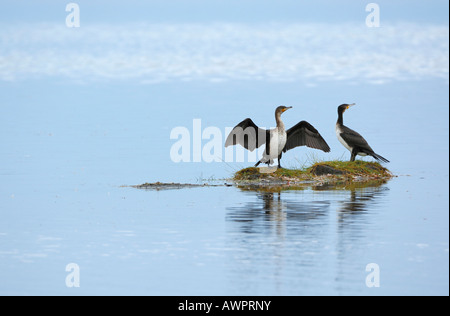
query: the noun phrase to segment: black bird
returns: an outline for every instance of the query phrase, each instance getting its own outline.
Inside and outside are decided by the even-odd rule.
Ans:
[[[225,147],[238,144],[251,151],[266,143],[266,147],[262,159],[255,164],[255,167],[262,163],[269,165],[273,163],[273,159],[278,158],[278,167],[281,168],[280,159],[281,161],[282,153],[296,147],[305,145],[311,148],[319,149],[329,153],[330,149],[328,145],[316,129],[306,121],[302,121],[286,131],[284,124],[281,119],[281,114],[292,107],[280,106],[275,110],[276,128],[269,130],[259,128],[250,118],[244,120],[234,127],[228,136],[225,143]]]
[[[346,148],[351,152],[351,157],[350,161],[355,161],[356,155],[365,156],[369,155],[379,161],[387,163],[389,160],[375,153],[367,142],[360,134],[353,130],[347,127],[343,123],[343,114],[347,109],[356,104],[343,104],[338,107],[338,119],[336,125],[336,134],[338,139],[342,144]]]

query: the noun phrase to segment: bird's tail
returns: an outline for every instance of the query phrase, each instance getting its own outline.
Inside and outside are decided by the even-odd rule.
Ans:
[[[369,154],[374,158],[379,161],[381,161],[385,163],[389,163],[390,161],[380,155],[377,154],[373,152]]]

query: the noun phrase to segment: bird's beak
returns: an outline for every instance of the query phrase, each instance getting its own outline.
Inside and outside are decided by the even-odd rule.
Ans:
[[[349,104],[347,105],[347,109],[357,104],[355,103],[351,104]]]
[[[292,108],[292,106],[290,106],[285,108],[284,107],[283,112],[285,112],[287,110]]]

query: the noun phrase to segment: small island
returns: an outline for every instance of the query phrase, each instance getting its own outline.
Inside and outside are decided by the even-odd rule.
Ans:
[[[213,180],[212,183],[172,183],[156,182],[130,186],[138,189],[155,190],[163,190],[208,187],[232,186],[262,189],[272,187],[290,189],[302,189],[306,186],[334,188],[357,186],[355,187],[363,187],[373,185],[380,185],[395,176],[386,168],[376,162],[367,162],[358,160],[353,162],[347,161],[336,161],[318,162],[309,167],[296,169],[289,169],[273,167],[253,167],[245,168],[236,172],[232,178],[219,180]],[[223,181],[226,183],[217,183]]]
[[[367,162],[358,160],[353,162],[347,161],[336,161],[318,162],[309,167],[301,169],[289,169],[272,167],[258,168],[253,167],[243,169],[235,173],[232,180],[238,184],[273,184],[282,185],[280,184],[292,185],[305,183],[326,184],[349,182],[365,182],[377,180],[387,180],[393,177],[393,174],[386,168],[376,162]]]

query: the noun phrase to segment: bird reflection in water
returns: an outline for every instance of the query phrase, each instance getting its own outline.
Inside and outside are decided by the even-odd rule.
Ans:
[[[338,204],[337,213],[338,222],[353,221],[352,216],[362,213],[372,206],[380,196],[384,195],[387,189],[382,185],[387,181],[358,182],[347,184],[324,186],[282,187],[259,187],[255,186],[247,187],[238,187],[244,192],[257,196],[257,201],[247,202],[245,205],[229,207],[228,209],[227,220],[229,220],[241,223],[241,229],[245,232],[255,232],[261,227],[273,226],[273,223],[277,223],[277,232],[281,233],[280,229],[286,220],[292,221],[289,225],[293,228],[295,220],[301,229],[306,227],[312,221],[314,225],[326,224],[326,220],[320,221],[325,216],[329,216],[329,210],[332,200],[336,200],[336,193],[340,196],[345,195],[346,197],[350,195],[348,199],[337,201]],[[302,199],[298,196],[304,192]],[[305,196],[314,198],[306,200]],[[317,191],[318,194],[310,193]],[[301,222],[300,226],[297,222]]]
[[[372,224],[369,214],[373,204],[387,191],[381,186],[384,182],[377,183],[353,184],[314,187],[308,186],[295,188],[289,187],[270,188],[266,187],[239,187],[246,194],[253,197],[253,201],[227,208],[228,236],[226,243],[229,255],[228,266],[231,273],[246,281],[247,286],[258,288],[261,278],[268,282],[273,282],[280,291],[293,281],[304,286],[314,283],[318,275],[332,275],[332,280],[344,279],[350,269],[357,269],[347,265],[353,250],[363,248],[368,242],[364,230]],[[329,267],[333,266],[332,272]]]
[[[303,222],[325,216],[330,205],[330,201],[301,201],[301,199],[296,198],[294,194],[289,194],[280,188],[272,188],[240,187],[241,190],[252,195],[256,195],[257,201],[249,202],[242,206],[228,207],[227,221],[228,220],[240,223],[240,228],[242,232],[253,233],[260,231],[260,229],[267,229],[275,226],[277,234],[284,234],[286,229],[286,222]]]
[[[388,188],[382,185],[386,182],[382,181],[371,185],[367,185],[361,184],[356,186],[354,185],[346,191],[342,193],[350,196],[346,199],[340,202],[340,206],[338,210],[338,222],[340,226],[354,223],[361,220],[357,217],[363,214],[370,209],[374,209],[379,202],[382,201],[381,197],[387,194]]]

